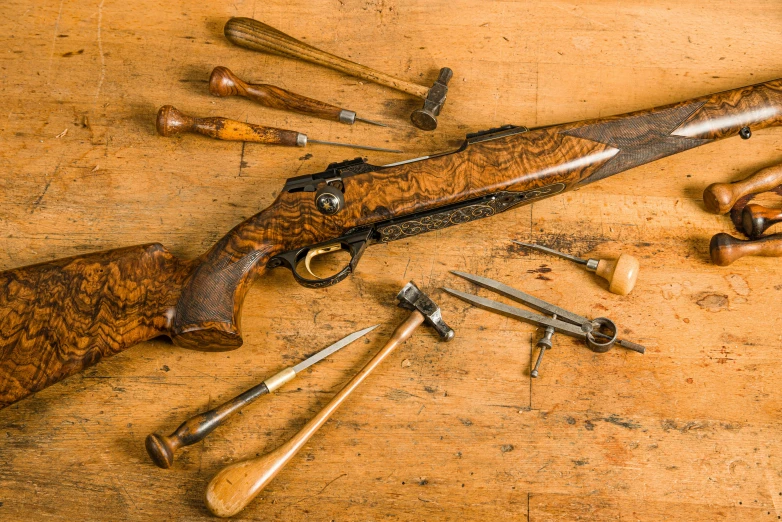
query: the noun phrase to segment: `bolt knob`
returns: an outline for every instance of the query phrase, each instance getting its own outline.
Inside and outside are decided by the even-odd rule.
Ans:
[[[632,291],[636,283],[640,266],[639,261],[634,257],[627,254],[621,254],[618,259],[613,260],[601,259],[598,263],[595,273],[599,276],[607,280],[609,284],[609,291],[615,294],[622,295],[627,295]]]

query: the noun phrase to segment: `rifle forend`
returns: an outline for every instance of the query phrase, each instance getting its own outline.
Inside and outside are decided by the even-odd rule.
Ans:
[[[234,228],[207,253],[191,261],[179,261],[157,244],[109,251],[0,272],[0,407],[6,406],[138,342],[164,334],[177,345],[204,350],[230,350],[241,346],[240,322],[242,303],[250,285],[267,267],[288,266],[299,283],[315,288],[337,283],[353,271],[367,244],[386,242],[485,217],[596,181],[622,171],[735,134],[748,139],[752,131],[782,123],[782,79],[660,107],[618,116],[533,129],[509,127],[470,136],[459,150],[377,168],[360,160],[330,165],[324,173],[290,179],[272,205]],[[352,260],[341,270],[328,278],[307,278],[297,269],[308,266],[312,257],[341,249],[349,251]]]

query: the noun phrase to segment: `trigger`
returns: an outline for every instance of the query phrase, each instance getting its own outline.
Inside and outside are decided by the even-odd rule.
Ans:
[[[304,263],[305,264],[305,268],[309,274],[313,276],[316,280],[320,277],[313,273],[310,264],[312,259],[318,256],[338,251],[344,249],[340,243],[329,245],[315,249],[311,249],[306,255]]]

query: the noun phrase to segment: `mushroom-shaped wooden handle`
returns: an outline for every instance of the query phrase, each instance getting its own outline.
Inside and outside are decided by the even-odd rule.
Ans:
[[[340,113],[344,110],[339,107],[294,93],[275,86],[264,84],[254,84],[246,83],[226,67],[219,66],[214,69],[210,77],[209,88],[211,94],[221,97],[234,96],[241,96],[247,98],[267,107],[282,110],[293,111],[335,121],[340,121]]]
[[[757,238],[761,236],[765,230],[773,225],[782,221],[782,209],[773,209],[756,204],[748,204],[742,210],[742,227],[746,235],[752,238]]]
[[[230,18],[224,28],[224,33],[227,39],[238,46],[249,49],[288,57],[303,60],[402,91],[415,96],[425,99],[430,91],[427,87],[405,81],[331,54],[304,43],[274,28],[254,19],[240,18]]]
[[[742,180],[732,183],[717,183],[710,185],[704,190],[703,198],[706,209],[711,213],[720,214],[725,214],[733,207],[737,200],[746,195],[768,191],[773,189],[782,184],[782,163],[761,170]]]
[[[777,234],[766,236],[756,240],[742,240],[725,233],[719,233],[712,237],[710,244],[710,256],[713,263],[720,266],[725,266],[729,265],[741,257],[747,256],[782,257],[782,234]]]
[[[217,139],[231,141],[240,141],[291,146],[303,146],[306,142],[306,137],[295,131],[261,126],[228,119],[223,117],[195,118],[183,113],[171,105],[167,105],[160,108],[157,117],[156,125],[158,133],[163,136],[173,136],[185,132],[201,134]]]
[[[599,276],[607,280],[609,284],[609,291],[615,294],[622,295],[630,294],[636,283],[640,267],[639,261],[634,257],[627,254],[622,254],[616,259],[600,259],[596,268],[595,273]]]

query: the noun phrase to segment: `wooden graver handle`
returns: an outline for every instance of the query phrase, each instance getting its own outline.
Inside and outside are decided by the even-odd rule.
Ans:
[[[247,98],[267,107],[283,110],[293,111],[335,121],[339,121],[340,114],[342,109],[336,106],[297,94],[275,86],[264,84],[249,84],[240,79],[227,68],[219,66],[215,68],[211,74],[209,86],[210,93],[218,97],[239,96]]]
[[[306,61],[392,88],[425,99],[429,91],[427,87],[405,81],[337,56],[328,53],[295,39],[280,31],[254,19],[246,18],[232,18],[225,24],[224,33],[227,39],[238,46],[257,51],[269,53]]]
[[[738,199],[749,194],[759,193],[771,190],[782,184],[782,163],[761,170],[742,180],[732,183],[716,183],[708,186],[703,193],[703,198],[706,209],[710,212],[717,214],[725,214],[732,208]]]
[[[630,293],[635,286],[640,268],[639,261],[634,257],[627,254],[621,254],[620,257],[614,260],[606,259],[601,259],[598,263],[595,273],[599,276],[607,280],[609,284],[609,291],[618,295],[626,295]]]
[[[239,141],[290,146],[303,146],[306,142],[306,137],[301,141],[302,134],[295,131],[261,126],[228,119],[223,117],[197,118],[185,114],[172,106],[162,106],[158,113],[156,125],[159,134],[166,137],[175,135],[185,132],[200,134],[217,139],[229,141]]]
[[[415,310],[402,324],[397,327],[389,341],[373,358],[340,392],[335,395],[326,407],[317,414],[291,439],[273,451],[261,457],[240,462],[222,469],[209,483],[206,490],[205,499],[208,509],[214,514],[221,517],[233,516],[247,506],[298,452],[345,400],[364,380],[395,348],[411,336],[414,331],[424,320],[424,316]]]
[[[782,234],[777,234],[766,236],[756,240],[742,240],[725,233],[719,233],[712,238],[710,244],[710,255],[713,263],[720,266],[725,266],[729,265],[741,257],[747,256],[782,257]]]
[[[201,441],[224,422],[233,413],[264,395],[270,392],[265,382],[252,388],[212,410],[197,415],[184,422],[170,435],[151,434],[146,438],[145,446],[150,457],[157,466],[163,468],[170,468],[173,463],[176,450],[184,446],[188,446]]]
[[[773,225],[782,221],[782,209],[775,209],[769,208],[756,204],[748,204],[742,210],[742,227],[745,233],[751,238],[757,238],[761,236],[763,232]]]

